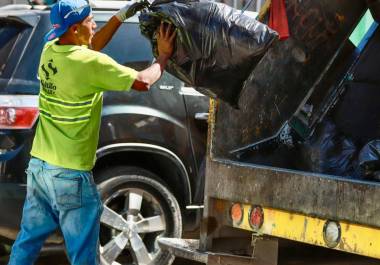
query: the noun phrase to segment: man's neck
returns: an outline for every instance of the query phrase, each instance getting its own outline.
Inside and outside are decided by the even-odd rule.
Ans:
[[[80,43],[72,39],[68,38],[64,38],[60,37],[57,42],[58,45],[74,45],[81,46],[86,45],[81,43]],[[91,45],[87,45],[87,47],[91,49]]]
[[[57,44],[60,45],[81,45],[79,44],[75,41],[71,39],[67,38],[61,38],[63,37],[59,38]]]

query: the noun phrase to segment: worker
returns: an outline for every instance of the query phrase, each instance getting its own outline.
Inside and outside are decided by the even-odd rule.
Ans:
[[[173,28],[161,24],[157,32],[158,56],[155,62],[148,68],[140,72],[116,63],[113,59],[99,51],[106,45],[123,21],[145,7],[146,3],[136,3],[129,7],[124,7],[110,19],[104,27],[95,33],[96,25],[89,4],[84,0],[61,0],[52,7],[50,17],[53,28],[46,36],[47,42],[43,48],[38,72],[40,80],[39,109],[40,114],[31,152],[31,158],[27,171],[27,194],[24,206],[20,232],[12,248],[9,265],[25,265],[34,263],[46,238],[57,229],[61,228],[71,265],[92,265],[99,264],[99,230],[102,205],[91,171],[94,165],[99,133],[102,103],[102,91],[113,90],[127,91],[131,88],[140,91],[146,91],[160,78],[169,59],[173,52],[173,45],[176,34]]]

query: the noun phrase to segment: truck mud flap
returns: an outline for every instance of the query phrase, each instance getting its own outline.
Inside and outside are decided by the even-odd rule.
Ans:
[[[273,261],[263,258],[255,258],[243,256],[234,255],[225,253],[216,253],[207,251],[203,251],[199,250],[199,240],[191,239],[167,238],[161,238],[157,241],[159,245],[162,250],[168,251],[174,256],[191,260],[210,265],[277,265],[277,258]]]

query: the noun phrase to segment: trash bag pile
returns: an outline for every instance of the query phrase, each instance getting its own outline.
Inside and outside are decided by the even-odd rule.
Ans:
[[[151,41],[154,56],[158,57],[156,36],[159,25],[164,22],[174,25],[177,30],[177,34],[174,53],[168,64],[167,71],[204,94],[215,98],[219,98],[236,108],[241,91],[252,72],[270,46],[279,38],[278,33],[274,31],[264,24],[224,4],[206,1],[178,0],[157,0],[139,15],[141,33]],[[331,120],[324,120],[309,139],[299,145],[298,148],[301,167],[316,172],[353,178],[380,181],[380,140],[373,140],[360,147],[350,138],[339,131],[336,124]],[[275,158],[271,157],[271,161]]]
[[[237,105],[239,95],[244,83],[260,59],[263,54],[278,37],[277,33],[264,24],[222,3],[208,2],[197,2],[193,1],[185,2],[172,1],[168,2],[155,2],[139,16],[141,33],[151,41],[154,55],[157,56],[156,30],[162,21],[173,24],[177,29],[177,34],[174,53],[167,67],[167,71],[202,93],[215,98],[217,97],[227,102],[233,106]]]
[[[376,139],[369,142],[360,149],[357,147],[353,140],[338,131],[335,124],[330,119],[322,122],[313,135],[306,141],[302,143],[301,150],[302,159],[306,164],[307,168],[314,172],[336,175],[350,178],[374,181],[380,181],[380,140]]]
[[[380,140],[372,140],[364,146],[361,150],[359,154],[359,159],[360,175],[367,179],[378,181],[380,181]]]
[[[301,154],[309,169],[314,172],[350,177],[356,177],[356,158],[357,148],[352,140],[338,131],[335,124],[329,120],[325,120],[310,138],[301,146]]]

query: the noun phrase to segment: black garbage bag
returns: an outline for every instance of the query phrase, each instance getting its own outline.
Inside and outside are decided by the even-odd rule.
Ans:
[[[326,120],[319,126],[311,137],[302,145],[301,150],[303,159],[306,164],[308,169],[314,172],[348,177],[352,178],[357,177],[356,163],[357,149],[353,141],[344,135],[339,133],[334,123],[330,120]]]
[[[376,179],[374,180],[380,181],[380,140],[373,140],[366,144],[361,150],[359,154],[359,164],[361,175],[368,179]]]
[[[153,3],[148,9],[139,16],[141,32],[151,41],[154,55],[157,56],[157,52],[155,32],[161,21],[173,24],[177,29],[177,34],[174,53],[166,70],[189,85],[194,87],[202,93],[212,97],[218,97],[236,107],[239,94],[245,81],[263,54],[278,37],[277,33],[264,24],[224,4],[211,2],[170,2],[162,1]]]

